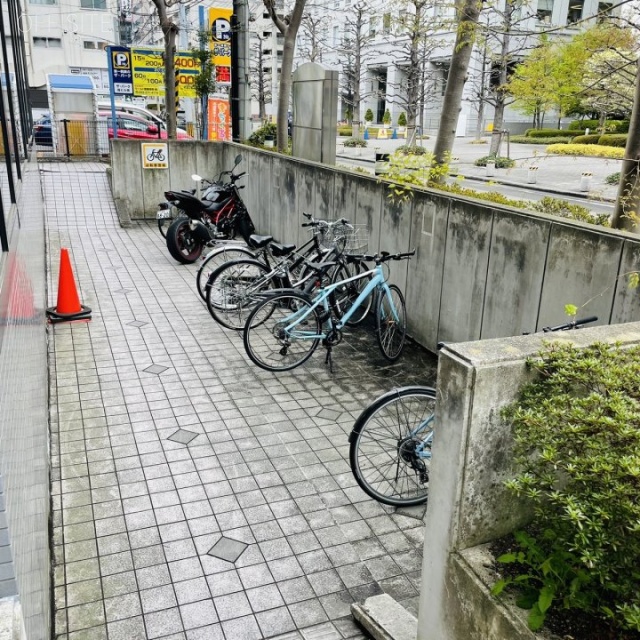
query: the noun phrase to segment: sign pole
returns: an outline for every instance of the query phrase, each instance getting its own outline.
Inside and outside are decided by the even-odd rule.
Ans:
[[[201,96],[202,127],[201,136],[201,140],[208,140],[209,134],[208,111],[208,96]],[[200,31],[208,30],[207,25],[205,22],[205,11],[204,6],[200,5],[199,8],[199,25]],[[202,41],[200,44],[201,50],[205,45]]]
[[[114,139],[118,139],[118,131],[116,115],[115,96],[113,73],[113,60],[112,47],[108,45],[107,49],[109,81],[109,86],[111,110],[112,123],[113,135]],[[107,131],[108,133],[108,126]]]

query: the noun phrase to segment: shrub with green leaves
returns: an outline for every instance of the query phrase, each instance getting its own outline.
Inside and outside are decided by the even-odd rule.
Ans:
[[[477,159],[474,163],[477,167],[478,166],[486,167],[487,163],[491,161],[495,162],[495,167],[500,169],[503,168],[511,168],[516,165],[514,160],[506,157],[489,155]]]
[[[427,149],[421,146],[417,145],[402,145],[396,148],[396,152],[402,153],[406,155],[408,154],[413,155],[424,155],[428,153]]]
[[[600,134],[590,134],[577,136],[572,140],[573,144],[598,144],[601,136]]]
[[[364,120],[365,118],[365,122],[372,122],[374,118],[374,116],[373,112],[371,108],[368,108],[365,113]]]
[[[600,136],[598,143],[599,145],[624,148],[626,147],[627,139],[627,134],[607,134]]]
[[[616,173],[609,174],[605,179],[605,183],[611,185],[615,185],[619,184],[620,180],[620,172],[614,172]]]
[[[264,145],[265,137],[272,137],[275,139],[277,136],[277,127],[275,123],[266,123],[250,135],[248,139],[249,144],[259,146]]]
[[[383,115],[383,116],[382,120],[383,124],[387,125],[391,124],[392,118],[391,119],[391,114],[389,109],[386,109]]]
[[[579,135],[584,134],[584,131],[576,130],[550,129],[528,129],[525,133],[526,137],[532,138],[536,138],[555,137],[559,136],[562,137],[573,137]]]
[[[556,144],[550,145],[546,148],[546,152],[552,154],[576,156],[591,156],[618,159],[623,159],[625,149],[600,145],[584,144],[578,144],[570,143],[568,144]]]
[[[406,114],[405,112],[401,112],[398,118],[397,124],[401,127],[406,127],[407,125],[407,121]]]
[[[529,626],[535,630],[542,625],[548,612],[554,609],[575,609],[607,619],[612,628],[640,631],[640,417],[640,346],[625,348],[616,345],[598,344],[579,349],[567,341],[549,343],[539,357],[527,362],[535,377],[522,389],[519,399],[504,410],[503,415],[513,426],[517,475],[505,484],[509,490],[531,502],[535,516],[526,530],[516,534],[513,551],[498,558],[499,562],[513,564],[510,576],[498,582],[492,591],[497,595],[509,584],[516,584],[521,592],[517,604],[530,609]]]
[[[531,210],[543,213],[603,226],[610,226],[609,217],[607,214],[594,214],[587,208],[583,206],[571,203],[566,200],[546,196],[537,201],[533,201],[528,208]]]
[[[533,138],[522,135],[520,136],[511,136],[509,141],[513,143],[536,144],[555,144],[568,143],[575,139],[569,136],[563,137],[562,136],[539,138]]]
[[[361,138],[353,138],[353,137],[344,141],[344,147],[360,147],[362,148],[367,147],[367,141]]]
[[[337,132],[338,136],[345,137],[351,137],[352,135],[352,126],[338,126],[337,128]]]
[[[605,131],[613,133],[628,133],[630,121],[628,120],[609,120],[605,122]],[[597,132],[600,127],[600,120],[575,120],[570,123],[569,128],[571,130],[583,130],[587,128],[592,132]]]

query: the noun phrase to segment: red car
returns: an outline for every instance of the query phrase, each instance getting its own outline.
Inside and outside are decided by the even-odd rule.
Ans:
[[[167,133],[165,129],[161,129],[159,134],[157,125],[139,117],[126,113],[116,112],[117,124],[117,134],[119,139],[141,139],[145,140],[162,139],[167,139]],[[113,138],[113,126],[111,112],[99,112],[99,119],[108,121],[108,135],[110,139]],[[177,131],[177,140],[189,140],[193,138],[185,133]]]

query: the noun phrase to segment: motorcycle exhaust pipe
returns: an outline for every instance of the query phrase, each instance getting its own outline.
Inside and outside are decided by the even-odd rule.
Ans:
[[[191,230],[198,239],[203,243],[208,243],[212,238],[210,233],[208,229],[201,221],[195,220],[190,220],[189,226]]]

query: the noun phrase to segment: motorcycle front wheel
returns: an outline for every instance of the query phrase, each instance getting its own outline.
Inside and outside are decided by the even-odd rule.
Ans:
[[[169,252],[174,259],[183,264],[190,264],[196,262],[203,250],[204,244],[190,228],[188,218],[177,218],[170,226],[167,231],[166,240]]]

